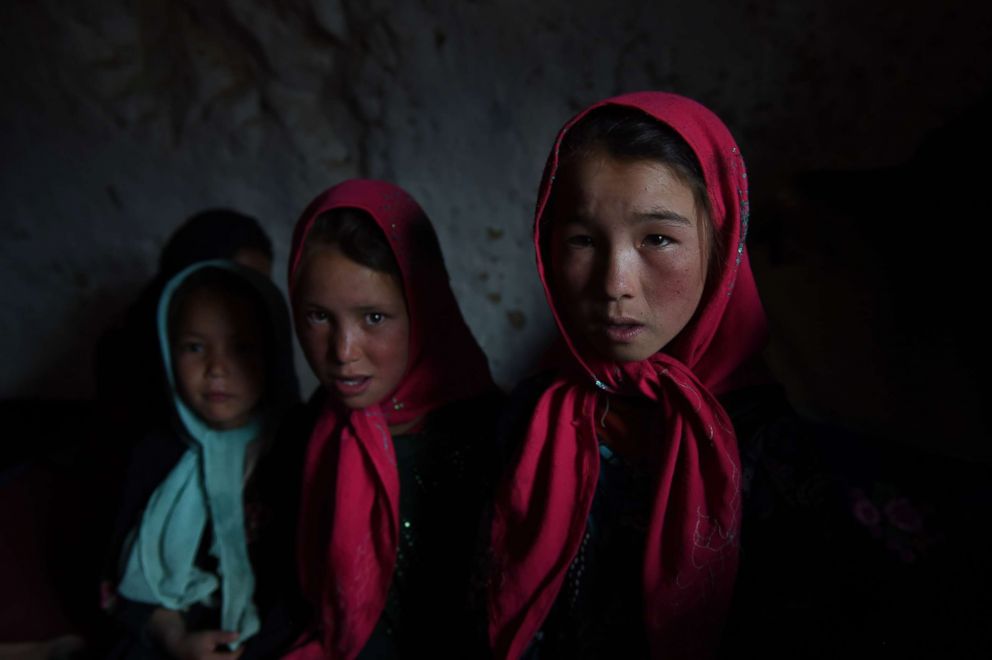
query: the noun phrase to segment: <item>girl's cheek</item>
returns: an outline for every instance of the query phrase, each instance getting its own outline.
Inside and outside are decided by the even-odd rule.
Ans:
[[[592,269],[588,259],[573,255],[563,259],[556,271],[557,288],[568,297],[572,297],[585,288],[592,273]]]
[[[684,282],[688,282],[705,276],[703,267],[698,259],[698,255],[687,249],[678,249],[671,252],[655,256],[650,262],[650,266],[655,276],[663,280],[676,280]]]

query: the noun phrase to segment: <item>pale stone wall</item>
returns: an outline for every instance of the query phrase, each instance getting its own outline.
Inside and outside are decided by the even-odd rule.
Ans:
[[[646,88],[668,89],[696,97],[726,118],[748,158],[757,197],[773,189],[781,175],[799,168],[879,165],[904,159],[923,133],[971,102],[988,84],[989,10],[979,15],[962,0],[907,8],[908,3],[800,0],[600,2],[583,0],[530,1],[171,0],[6,2],[0,12],[4,69],[0,243],[0,335],[3,339],[0,396],[85,396],[93,393],[91,349],[101,329],[152,272],[160,245],[179,221],[205,207],[230,206],[259,217],[276,242],[276,280],[282,283],[291,226],[307,201],[323,188],[351,175],[392,179],[417,197],[435,221],[459,300],[501,383],[511,384],[527,367],[550,327],[535,275],[529,233],[536,186],[553,133],[572,112],[603,95]]]

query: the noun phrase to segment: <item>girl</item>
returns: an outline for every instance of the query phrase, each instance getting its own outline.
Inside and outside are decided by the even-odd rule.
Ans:
[[[209,209],[193,215],[172,234],[159,255],[159,269],[118,321],[103,334],[96,348],[96,371],[97,389],[103,410],[112,425],[132,428],[134,423],[146,422],[152,415],[167,416],[169,411],[158,353],[158,339],[155,333],[155,311],[165,284],[180,271],[194,263],[214,259],[228,259],[259,272],[267,277],[271,277],[272,246],[269,237],[255,218],[227,209]],[[133,440],[133,435],[121,439],[127,447]]]
[[[300,571],[303,587],[318,613],[314,641],[298,650],[298,657],[414,657],[429,652],[432,657],[472,657],[473,629],[466,614],[468,583],[480,509],[487,494],[488,437],[498,400],[485,357],[463,320],[449,285],[440,249],[429,221],[412,197],[389,183],[352,179],[326,191],[310,204],[297,225],[290,265],[290,285],[297,335],[321,386],[311,403],[316,414],[306,455],[300,519]]]
[[[119,529],[132,530],[122,555],[114,610],[129,632],[129,640],[118,646],[116,655],[128,657],[211,657],[220,649],[233,649],[254,638],[279,587],[256,572],[255,565],[272,565],[275,558],[260,541],[273,517],[259,488],[255,465],[265,460],[276,424],[285,410],[297,400],[297,386],[292,368],[288,314],[281,296],[268,279],[230,261],[208,261],[185,268],[165,285],[156,313],[160,347],[175,416],[173,429],[154,429],[136,449],[129,471]]]
[[[744,246],[748,220],[747,178],[738,148],[720,120],[700,104],[675,95],[649,92],[615,97],[584,110],[561,129],[549,157],[538,200],[534,234],[539,273],[564,342],[559,370],[514,397],[526,421],[519,427],[522,442],[496,496],[491,530],[494,568],[488,598],[490,644],[497,657],[517,658],[528,649],[546,657],[704,657],[715,650],[736,574],[740,504],[741,473],[733,424],[718,398],[751,381],[751,363],[765,340],[765,321]]]

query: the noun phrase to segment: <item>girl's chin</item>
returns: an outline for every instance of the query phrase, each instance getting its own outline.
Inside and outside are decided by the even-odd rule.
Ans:
[[[607,361],[624,363],[644,361],[664,348],[664,344],[659,346],[655,343],[641,342],[622,343],[606,342],[600,342],[594,347],[598,357]]]
[[[361,410],[379,404],[385,397],[379,396],[377,392],[372,388],[364,388],[359,392],[342,391],[333,384],[325,384],[325,387],[332,398],[349,410]]]
[[[207,426],[214,430],[221,431],[233,430],[245,426],[249,420],[248,416],[243,418],[231,419],[206,419]]]

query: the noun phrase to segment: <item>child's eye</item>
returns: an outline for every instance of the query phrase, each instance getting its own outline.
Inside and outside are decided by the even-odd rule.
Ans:
[[[305,317],[308,322],[312,324],[322,324],[327,322],[329,318],[326,312],[319,310],[310,310],[305,313]]]
[[[643,244],[648,247],[664,247],[668,245],[672,242],[670,238],[663,235],[654,234],[648,235],[644,238]]]
[[[575,235],[567,237],[566,242],[569,246],[576,247],[588,247],[592,245],[592,237],[588,235]]]
[[[365,315],[365,319],[368,324],[373,326],[381,324],[386,318],[384,314],[377,312],[370,312]]]
[[[186,353],[200,353],[204,351],[204,346],[202,342],[191,341],[187,341],[182,343],[180,347],[181,350]]]

